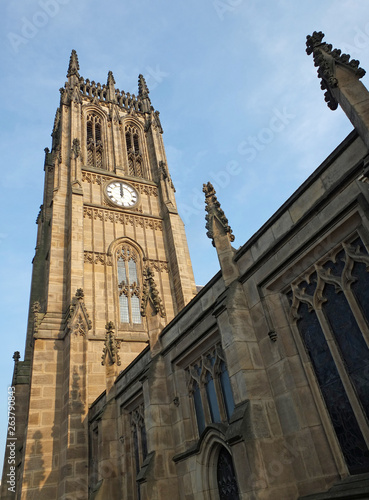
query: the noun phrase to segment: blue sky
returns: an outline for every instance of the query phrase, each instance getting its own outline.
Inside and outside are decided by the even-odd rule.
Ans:
[[[240,247],[303,182],[353,128],[340,109],[332,113],[326,106],[311,56],[305,54],[305,36],[316,30],[326,33],[325,41],[359,59],[363,68],[369,70],[369,4],[364,1],[351,1],[239,0],[116,1],[100,2],[93,0],[18,0],[14,2],[2,2],[1,29],[1,91],[0,140],[2,155],[0,184],[2,223],[0,229],[0,304],[2,317],[0,372],[0,456],[3,452],[6,432],[7,391],[13,368],[12,353],[18,349],[23,357],[31,274],[36,234],[35,220],[42,202],[44,148],[51,146],[51,133],[56,109],[59,103],[59,88],[64,85],[71,49],[77,50],[81,76],[106,84],[108,71],[113,70],[117,88],[137,94],[137,77],[140,72],[146,77],[153,106],[160,112],[169,167],[176,190],[178,207],[185,224],[197,284],[205,284],[219,269],[215,250],[206,236],[202,184],[210,180],[215,186],[219,200],[236,237],[234,247]],[[368,76],[362,80],[368,86]]]

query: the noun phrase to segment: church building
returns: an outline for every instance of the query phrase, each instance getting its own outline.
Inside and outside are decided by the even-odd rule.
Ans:
[[[118,89],[111,71],[104,85],[81,77],[77,54],[73,50],[52,131],[52,149],[45,148],[45,178],[43,202],[37,220],[37,243],[33,266],[29,318],[23,359],[15,352],[13,380],[16,420],[14,447],[6,447],[1,489],[1,500],[305,500],[369,499],[369,93],[359,79],[366,73],[357,62],[323,41],[324,34],[315,32],[307,38],[307,53],[313,57],[329,108],[341,106],[355,129],[256,233],[237,250],[232,245],[234,235],[210,182],[203,185],[209,252],[216,250],[221,270],[203,287],[196,288],[184,227],[176,206],[175,191],[166,157],[159,114],[152,106],[144,77],[139,74],[137,96]]]

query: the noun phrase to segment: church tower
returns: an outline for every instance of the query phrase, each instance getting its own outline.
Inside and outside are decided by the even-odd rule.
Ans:
[[[45,150],[45,182],[43,203],[37,219],[38,231],[31,290],[30,308],[24,360],[16,352],[13,382],[15,389],[17,422],[16,433],[16,496],[8,488],[7,479],[9,451],[7,447],[2,485],[2,499],[88,499],[88,407],[104,390],[108,392],[115,377],[149,344],[154,357],[160,331],[193,297],[196,291],[184,227],[177,211],[174,188],[168,168],[158,111],[153,109],[144,77],[139,75],[137,96],[116,89],[113,75],[110,71],[105,85],[80,77],[77,54],[72,50],[65,86],[60,89],[61,96],[52,133],[52,148]],[[113,362],[107,371],[105,357],[109,355]]]

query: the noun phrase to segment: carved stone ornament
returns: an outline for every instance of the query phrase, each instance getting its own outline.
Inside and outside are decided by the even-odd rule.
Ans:
[[[20,353],[19,351],[15,351],[13,355],[13,359],[15,363],[19,363],[17,362],[19,361],[21,356],[20,357]]]
[[[154,112],[155,124],[158,130],[162,135],[163,131],[163,130],[159,116],[160,115],[159,111],[156,111]]]
[[[221,365],[222,361],[225,362],[224,352],[219,344],[217,344],[208,351],[204,353],[195,361],[188,366],[187,370],[187,386],[190,394],[192,394],[194,387],[194,383],[196,383],[200,386],[205,386],[208,372],[210,373],[212,379],[216,379],[221,372]]]
[[[85,206],[84,209],[84,217],[89,219],[98,220],[125,225],[133,227],[138,227],[161,231],[163,230],[163,224],[161,220],[139,216],[115,212],[115,211],[99,209],[94,208]]]
[[[224,232],[228,235],[230,242],[233,242],[235,238],[232,233],[232,229],[228,224],[228,220],[225,215],[217,199],[215,190],[212,184],[209,181],[207,184],[203,184],[203,191],[205,194],[205,201],[206,205],[205,209],[207,213],[205,217],[206,221],[207,236],[212,240],[213,246],[215,246],[214,239],[214,221],[216,218],[224,229]]]
[[[45,206],[41,205],[40,206],[39,212],[36,219],[36,224],[43,223],[44,221],[44,207]]]
[[[327,300],[324,295],[326,283],[333,286],[336,294],[342,293],[349,294],[352,286],[357,280],[352,274],[355,261],[365,264],[367,272],[369,270],[369,255],[362,252],[359,246],[355,246],[351,244],[342,243],[342,246],[337,249],[321,261],[315,264],[313,268],[295,283],[291,285],[292,297],[292,301],[290,315],[292,321],[296,321],[300,319],[298,311],[300,303],[305,303],[308,307],[309,312],[320,310]],[[339,274],[334,274],[328,264],[335,266],[339,261],[344,263],[342,270]],[[307,286],[313,285],[313,293],[307,293]],[[345,252],[342,257],[342,250]]]
[[[52,134],[51,134],[53,139],[56,140],[56,139],[58,135],[60,124],[60,107],[58,107],[56,111],[54,122],[54,124]],[[60,89],[60,91],[64,91],[64,89]]]
[[[65,86],[65,88],[61,88],[59,89],[61,96],[60,100],[61,104],[68,105],[69,105],[70,101],[69,95],[67,87],[69,87],[67,83]]]
[[[35,301],[32,306],[33,320],[33,334],[36,335],[38,331],[39,326],[43,318],[44,314],[41,313],[41,307],[39,302]]]
[[[138,96],[142,98],[148,98],[149,90],[145,79],[141,73],[138,78],[138,87],[139,93],[138,91]]]
[[[102,364],[103,366],[107,364],[112,365],[116,363],[119,367],[121,364],[120,357],[118,352],[120,348],[120,341],[117,340],[114,332],[115,328],[114,324],[110,321],[105,325],[106,331],[105,339],[102,357]]]
[[[73,156],[74,156],[74,159],[77,159],[80,155],[81,148],[80,144],[80,140],[78,138],[74,138],[76,139],[73,139],[72,147],[71,151]]]
[[[151,114],[147,114],[144,126],[144,131],[146,134],[149,130],[152,124]]]
[[[112,266],[112,259],[111,255],[108,255],[104,254],[106,253],[85,251],[84,254],[84,261],[85,263],[94,264],[98,264],[103,265]]]
[[[116,123],[117,124],[121,124],[122,122],[119,112],[119,109],[117,105],[113,104],[111,106],[110,113],[108,117],[108,121],[112,121]]]
[[[160,179],[168,182],[170,187],[174,190],[174,193],[176,191],[173,184],[168,168],[165,162],[163,161],[159,161],[159,171]]]
[[[112,71],[110,71],[108,72],[107,85],[109,87],[115,87],[113,86],[117,83],[116,82],[113,75]]]
[[[54,158],[56,162],[57,160],[59,164],[62,163],[61,145],[59,144],[58,144],[55,149],[54,154]]]
[[[151,268],[148,265],[143,272],[143,289],[141,303],[141,314],[144,318],[146,315],[146,310],[149,299],[152,303],[156,312],[160,314],[161,317],[165,317],[166,315],[163,304],[158,292],[156,284],[154,278],[154,274]]]
[[[21,356],[19,351],[15,351],[13,355],[14,365],[13,381],[17,379],[18,369],[18,364]]]
[[[92,324],[89,318],[86,307],[84,303],[84,294],[82,289],[77,289],[76,293],[71,302],[67,324],[68,329],[76,335],[85,336],[88,331],[92,328]]]
[[[308,55],[313,54],[314,64],[318,69],[318,77],[321,78],[321,86],[322,90],[326,90],[325,95],[325,99],[330,109],[334,110],[338,107],[338,103],[333,94],[332,89],[337,87],[338,82],[335,76],[335,65],[338,64],[351,70],[357,78],[362,78],[365,74],[365,70],[359,67],[359,61],[354,59],[350,60],[350,55],[341,53],[341,50],[337,49],[333,49],[331,44],[323,43],[324,34],[320,31],[307,36],[306,51]]]
[[[74,89],[70,91],[70,101],[74,102],[76,104],[81,104],[82,102],[80,91],[78,88],[79,87],[74,87]]]
[[[67,75],[68,79],[71,76],[75,75],[75,76],[79,77],[79,63],[77,54],[75,50],[73,49],[71,53],[68,70]]]

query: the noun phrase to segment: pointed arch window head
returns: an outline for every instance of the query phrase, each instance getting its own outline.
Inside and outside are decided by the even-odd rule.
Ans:
[[[141,324],[142,322],[140,307],[141,303],[141,287],[140,278],[139,255],[130,245],[122,245],[117,251],[117,265],[118,287],[120,318],[121,323]]]
[[[128,124],[125,128],[125,134],[126,144],[128,163],[128,174],[134,176],[139,177],[143,177],[143,160],[141,148],[141,143],[140,134],[138,128],[132,124]]]
[[[104,168],[103,161],[103,152],[104,150],[102,138],[102,119],[98,116],[90,112],[87,116],[87,165],[92,167],[99,168]]]
[[[189,387],[189,392],[193,399],[194,407],[198,429],[200,435],[208,424],[212,423],[228,422],[234,410],[235,405],[232,392],[229,376],[226,365],[223,352],[220,345],[216,345],[208,352],[202,355],[200,359],[188,367]]]
[[[368,304],[369,276],[369,255],[362,240],[358,237],[351,242],[340,245],[291,285],[291,290],[288,294],[291,306],[291,320],[295,323],[312,366],[324,401],[344,457],[351,475],[369,471],[369,450],[365,437],[369,415],[369,388],[367,383],[369,366],[369,308]]]

